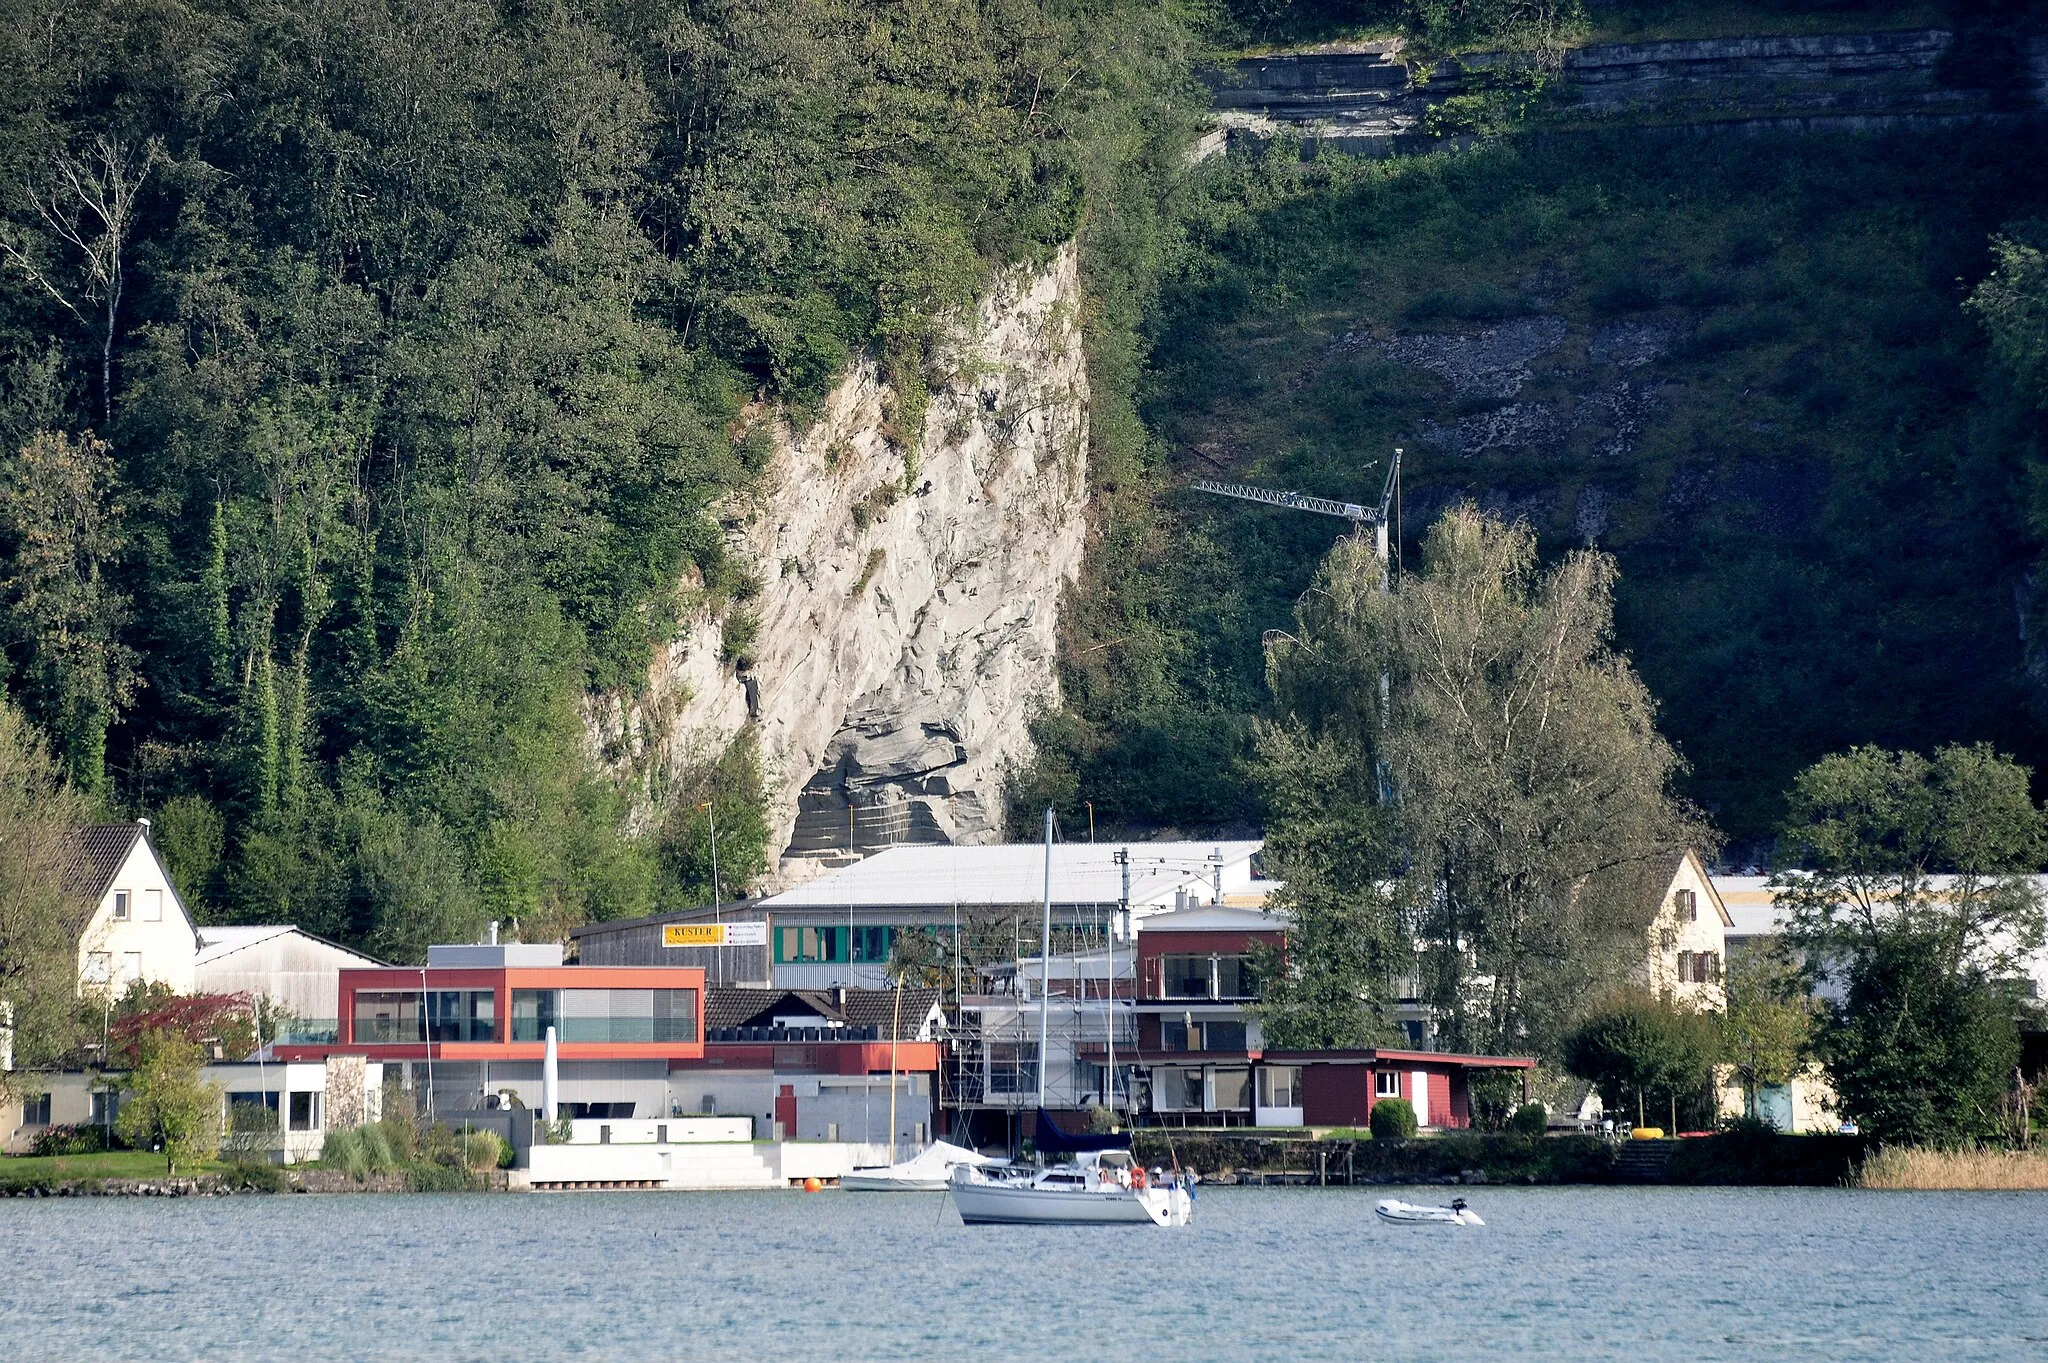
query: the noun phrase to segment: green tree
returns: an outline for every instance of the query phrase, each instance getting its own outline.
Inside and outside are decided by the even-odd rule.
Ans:
[[[1381,565],[1363,537],[1347,538],[1332,551],[1296,612],[1296,630],[1269,643],[1269,673],[1278,709],[1329,747],[1269,744],[1263,784],[1274,793],[1319,776],[1324,791],[1343,783],[1342,800],[1319,796],[1356,831],[1340,842],[1328,829],[1309,829],[1308,843],[1347,867],[1355,897],[1398,870],[1398,899],[1418,954],[1400,967],[1419,971],[1449,1045],[1472,1049],[1549,1047],[1586,991],[1618,984],[1637,966],[1655,895],[1642,893],[1645,869],[1667,865],[1678,847],[1712,843],[1703,821],[1670,794],[1681,761],[1655,729],[1655,702],[1611,643],[1613,560],[1595,552],[1574,552],[1549,571],[1538,569],[1534,531],[1464,506],[1447,511],[1426,537],[1421,568],[1383,590]]]
[[[10,607],[10,627],[36,707],[55,736],[71,780],[90,795],[106,794],[106,732],[135,692],[133,651],[120,640],[129,607],[108,573],[124,544],[121,509],[112,496],[117,477],[107,444],[89,436],[77,441],[58,433],[40,432],[0,467],[0,535],[11,541],[8,567],[0,575],[0,596]]]
[[[1817,1045],[1845,1113],[1883,1139],[1915,1142],[1997,1137],[1998,1111],[2017,1057],[2012,1004],[2002,985],[2048,937],[2043,897],[2031,874],[2048,852],[2048,818],[2030,796],[2030,772],[1984,745],[1941,748],[1931,757],[1863,747],[1825,758],[1802,772],[1792,788],[1781,846],[1789,864],[1772,875],[1773,897],[1788,912],[1787,942],[1802,953],[1807,971],[1843,988],[1821,1023]]]
[[[1726,1005],[1720,1016],[1723,1054],[1744,1091],[1745,1114],[1754,1118],[1759,1089],[1789,1082],[1807,1062],[1815,1009],[1806,988],[1804,972],[1778,954],[1757,951],[1730,958],[1724,978]]]
[[[1596,1083],[1609,1110],[1625,1110],[1632,1097],[1638,1123],[1643,1125],[1659,1095],[1672,1107],[1694,1100],[1710,1086],[1720,1047],[1714,1019],[1678,1007],[1672,1000],[1623,993],[1581,1019],[1563,1038],[1560,1048],[1565,1067],[1573,1074]]]
[[[2006,369],[2024,399],[2039,408],[2048,408],[2048,248],[2048,222],[2035,222],[2018,226],[2012,233],[1995,237],[1991,245],[1996,268],[1974,289],[1967,304],[1989,332],[1994,357]]]
[[[127,1095],[117,1119],[117,1131],[126,1142],[139,1148],[152,1148],[160,1144],[167,1158],[167,1171],[175,1176],[180,1162],[187,1165],[212,1159],[220,1147],[222,1114],[220,1090],[201,1079],[202,1058],[199,1046],[174,1031],[147,1032],[137,1040],[137,1061],[128,1078]]]
[[[19,1096],[13,1087],[34,1069],[54,1063],[84,1036],[76,1009],[79,964],[75,930],[89,907],[65,887],[65,874],[75,849],[74,830],[88,819],[86,806],[70,787],[39,734],[16,707],[0,695],[0,1008],[10,1012],[14,1033],[14,1069],[0,1072],[0,1095]]]
[[[2019,1040],[2010,996],[1982,980],[1942,969],[1940,944],[1905,931],[1889,935],[1855,958],[1845,971],[1846,994],[1823,1020],[1816,1042],[1844,1114],[1856,1120],[1865,1133],[1884,1143],[1949,1145],[2004,1140],[2009,1134],[2004,1106],[2018,1072]]]
[[[1262,725],[1257,750],[1258,768],[1270,811],[1265,852],[1272,873],[1284,881],[1272,906],[1289,924],[1285,945],[1255,951],[1253,965],[1260,999],[1249,1011],[1261,1021],[1268,1046],[1298,1049],[1365,1046],[1394,1038],[1386,1010],[1391,974],[1404,962],[1397,911],[1385,884],[1394,870],[1394,831],[1386,809],[1374,801],[1374,772],[1354,733],[1332,720],[1317,734],[1298,715],[1289,721]]]

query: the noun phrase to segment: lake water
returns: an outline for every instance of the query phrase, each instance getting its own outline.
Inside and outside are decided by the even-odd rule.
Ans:
[[[15,1359],[779,1359],[1501,1359],[1508,1358],[1995,1360],[2048,1357],[2048,1195],[1730,1189],[1469,1188],[1486,1228],[1408,1228],[1379,1225],[1370,1210],[1377,1195],[1442,1201],[1447,1190],[1212,1189],[1201,1196],[1191,1229],[963,1227],[944,1196],[774,1193],[281,1197],[0,1201],[0,1348]]]

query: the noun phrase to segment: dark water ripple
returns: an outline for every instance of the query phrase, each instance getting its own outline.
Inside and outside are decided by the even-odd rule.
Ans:
[[[0,1332],[8,1357],[27,1359],[930,1359],[1631,1359],[1654,1363],[1725,1359],[1994,1360],[2048,1358],[2048,1195],[1743,1190],[1470,1189],[1489,1226],[1476,1230],[1386,1227],[1370,1216],[1375,1190],[1209,1190],[1191,1228],[963,1228],[941,1195],[615,1194],[0,1202]]]

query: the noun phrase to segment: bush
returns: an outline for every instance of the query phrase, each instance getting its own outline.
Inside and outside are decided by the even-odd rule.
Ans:
[[[223,1175],[224,1185],[242,1191],[276,1193],[284,1190],[284,1179],[282,1171],[266,1159],[236,1158],[230,1162]]]
[[[1371,1110],[1369,1127],[1376,1140],[1403,1140],[1411,1138],[1417,1133],[1418,1125],[1414,1108],[1408,1100],[1399,1098],[1384,1098],[1376,1102]]]
[[[493,1130],[469,1131],[463,1138],[462,1144],[465,1163],[470,1170],[480,1173],[509,1165],[513,1153],[507,1142]]]
[[[31,1153],[37,1156],[67,1156],[99,1153],[116,1147],[119,1142],[110,1142],[105,1127],[88,1125],[84,1126],[53,1126],[45,1130],[33,1143]]]
[[[1546,1133],[1549,1113],[1542,1103],[1532,1102],[1522,1105],[1514,1113],[1510,1121],[1510,1130],[1517,1134],[1539,1137]]]

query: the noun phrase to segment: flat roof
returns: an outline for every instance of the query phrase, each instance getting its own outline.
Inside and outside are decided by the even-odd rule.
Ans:
[[[1042,843],[973,846],[904,846],[887,849],[761,902],[763,908],[1012,905],[1039,903],[1043,897],[1046,853]],[[1207,886],[1213,869],[1212,854],[1220,853],[1224,867],[1242,866],[1264,846],[1259,840],[1189,842],[1064,843],[1052,847],[1052,899],[1057,904],[1116,904],[1122,899],[1123,869],[1114,859],[1119,849],[1129,854],[1132,903],[1153,903],[1188,885]]]

